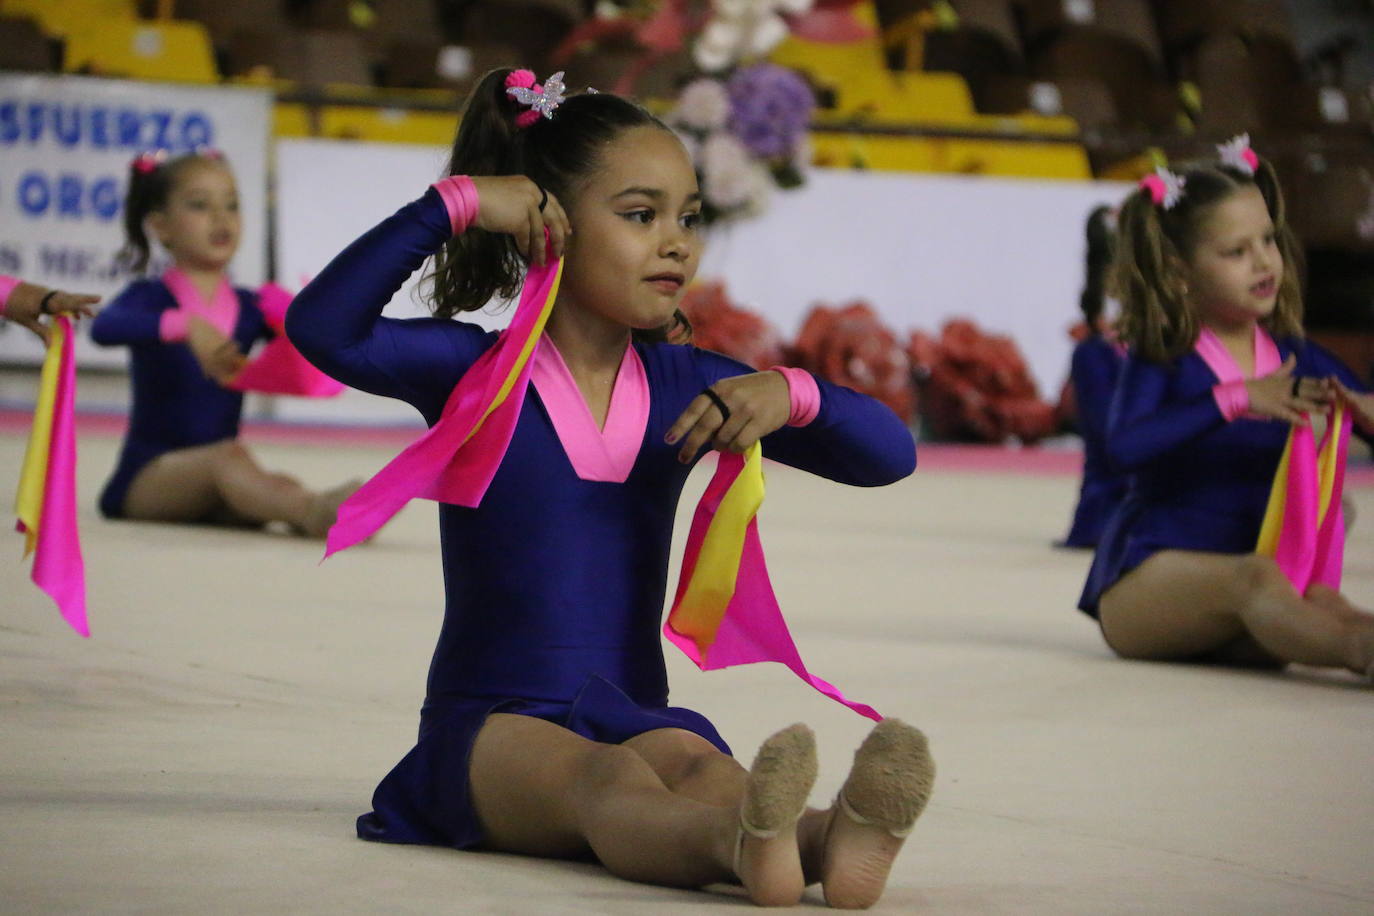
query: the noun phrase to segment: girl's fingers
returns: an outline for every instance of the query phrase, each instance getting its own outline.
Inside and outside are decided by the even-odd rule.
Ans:
[[[687,406],[665,436],[665,443],[670,445],[675,444],[694,427],[708,408],[714,406],[710,399],[704,395],[698,395]]]
[[[682,464],[690,463],[713,436],[719,424],[719,412],[712,406],[701,418],[687,435],[677,457]]]
[[[712,438],[713,446],[720,449],[729,449],[732,443],[749,424],[752,418],[749,414],[740,409],[733,409],[730,418],[719,425]]]
[[[751,420],[731,440],[726,447],[728,451],[738,454],[742,454],[765,434],[764,424],[756,420]]]

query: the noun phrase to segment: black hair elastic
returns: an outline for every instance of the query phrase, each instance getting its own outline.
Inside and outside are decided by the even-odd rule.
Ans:
[[[1291,396],[1296,399],[1299,395],[1299,387],[1301,378],[1296,376],[1292,379]]]
[[[538,206],[539,211],[542,213],[545,209],[548,199],[548,194],[546,189],[540,187],[541,193],[541,199]]]
[[[721,397],[711,388],[707,386],[702,393],[710,399],[723,415],[723,423],[730,419],[731,413],[729,409]]]
[[[50,314],[49,307],[49,302],[60,292],[56,289],[51,289],[41,299],[39,305],[39,310],[40,314]]]

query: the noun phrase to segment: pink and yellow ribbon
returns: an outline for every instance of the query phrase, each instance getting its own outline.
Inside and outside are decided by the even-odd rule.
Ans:
[[[31,579],[54,600],[64,618],[81,636],[90,636],[87,619],[84,567],[76,518],[75,475],[76,461],[73,422],[75,380],[72,330],[69,318],[58,316],[50,324],[50,341],[41,371],[39,392],[16,500],[17,530],[26,536],[24,557],[35,556]]]
[[[761,446],[756,442],[743,456],[721,452],[717,469],[697,507],[687,540],[677,594],[663,628],[664,635],[704,671],[757,662],[780,662],[818,691],[870,719],[879,720],[883,717],[868,705],[847,699],[836,686],[808,672],[786,625],[769,579],[758,530],[757,515],[765,494]]]
[[[1319,448],[1310,425],[1292,426],[1271,488],[1271,492],[1255,552],[1273,558],[1300,595],[1315,583],[1339,590],[1344,552],[1345,529],[1341,501],[1352,418],[1340,403],[1334,409]]]
[[[462,377],[448,399],[438,423],[396,457],[340,506],[337,519],[329,532],[325,558],[372,535],[414,497],[471,507],[478,506],[507,450],[529,384],[532,355],[556,299],[563,266],[562,259],[555,259],[550,248],[545,265],[530,267],[512,323]]]

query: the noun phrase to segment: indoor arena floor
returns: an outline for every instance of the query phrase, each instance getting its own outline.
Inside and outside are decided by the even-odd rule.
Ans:
[[[1374,913],[1374,688],[1334,672],[1251,673],[1115,660],[1075,603],[1090,556],[1049,547],[1066,527],[1077,483],[1066,463],[1020,453],[975,463],[973,451],[929,449],[916,476],[885,490],[854,490],[774,466],[761,524],[775,586],[810,669],[855,697],[926,730],[940,770],[932,802],[897,863],[880,912],[970,914]],[[434,506],[412,505],[372,543],[318,564],[321,545],[276,534],[100,520],[92,504],[118,447],[114,433],[82,435],[79,486],[93,638],[77,638],[29,581],[16,535],[0,579],[0,904],[5,913],[385,913],[612,914],[739,912],[748,904],[729,889],[700,893],[626,883],[591,865],[358,841],[352,827],[378,779],[410,748],[442,605]],[[673,702],[708,714],[746,764],[765,735],[793,721],[806,720],[819,734],[822,773],[812,802],[830,799],[869,723],[811,690],[776,664],[703,674],[670,650]],[[264,464],[324,486],[377,469],[403,442],[256,434],[247,438]],[[1374,605],[1374,489],[1366,472],[1353,492],[1361,514],[1347,548],[1347,592],[1363,606]],[[0,465],[11,479],[23,454],[22,431],[0,430]],[[705,477],[700,471],[683,503],[677,542]],[[813,888],[803,906],[824,906]]]

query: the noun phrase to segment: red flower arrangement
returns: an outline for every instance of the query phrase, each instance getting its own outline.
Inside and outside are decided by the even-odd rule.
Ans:
[[[852,388],[884,403],[906,422],[912,421],[916,406],[916,393],[911,380],[911,362],[894,333],[882,323],[869,305],[859,300],[838,308],[816,305],[807,316],[792,352],[793,363],[826,379]]]

